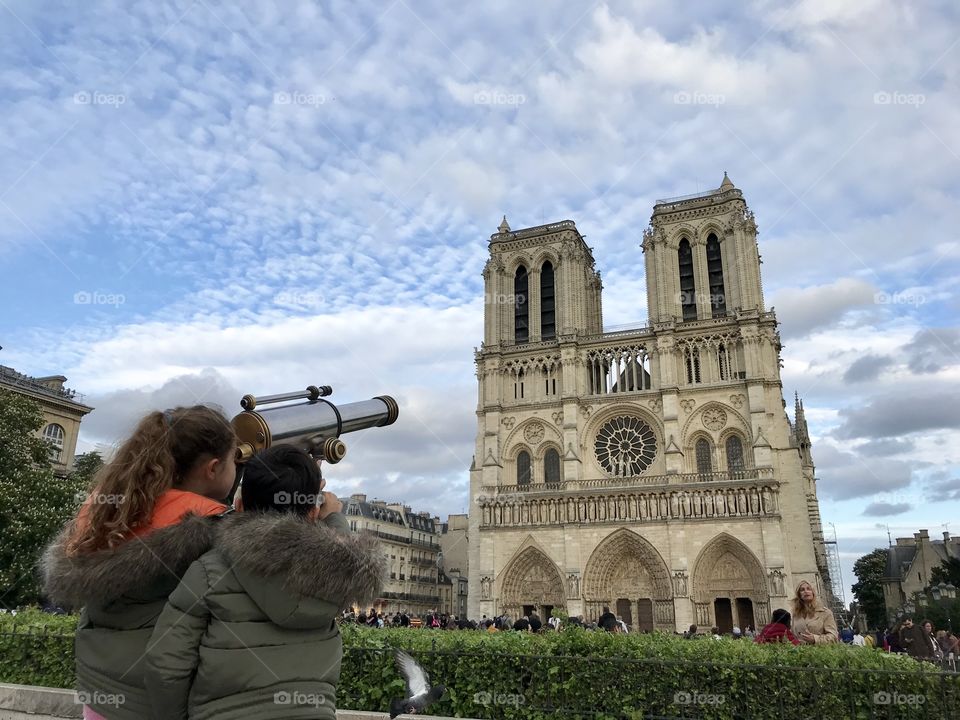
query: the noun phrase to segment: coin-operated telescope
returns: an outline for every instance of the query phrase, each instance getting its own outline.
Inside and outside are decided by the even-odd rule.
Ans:
[[[308,386],[307,390],[260,397],[247,394],[241,400],[242,412],[231,420],[238,439],[237,463],[245,463],[257,452],[277,443],[291,444],[329,463],[338,463],[344,456],[347,448],[339,438],[342,434],[395,423],[399,411],[397,402],[391,396],[380,396],[367,400],[336,406],[325,398],[333,393],[330,386]]]

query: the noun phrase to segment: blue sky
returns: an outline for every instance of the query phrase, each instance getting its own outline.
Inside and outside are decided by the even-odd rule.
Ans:
[[[667,3],[663,2],[449,4],[436,2],[54,2],[0,0],[0,163],[1,362],[34,375],[61,373],[98,408],[83,424],[83,448],[116,441],[139,414],[152,407],[209,400],[236,410],[239,396],[329,382],[343,401],[391,392],[401,400],[403,418],[394,428],[351,438],[349,456],[336,470],[342,491],[360,489],[445,514],[466,508],[476,392],[471,353],[482,332],[482,270],[488,237],[505,213],[514,228],[570,218],[589,239],[603,275],[605,324],[643,323],[646,315],[641,237],[655,199],[716,188],[726,169],[757,215],[766,299],[782,321],[785,396],[802,393],[813,433],[824,521],[835,523],[849,585],[853,559],[899,534],[960,529],[960,333],[957,326],[958,223],[960,10],[950,2]]]

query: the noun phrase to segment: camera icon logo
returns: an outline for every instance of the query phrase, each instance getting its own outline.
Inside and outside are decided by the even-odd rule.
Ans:
[[[285,491],[281,491],[274,494],[274,503],[278,505],[289,505],[291,502],[291,494]]]
[[[291,694],[285,691],[279,691],[274,694],[274,703],[277,705],[290,705],[292,701]]]

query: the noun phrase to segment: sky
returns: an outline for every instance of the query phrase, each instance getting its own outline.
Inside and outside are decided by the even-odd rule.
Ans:
[[[801,394],[811,430],[825,534],[838,538],[848,602],[853,560],[894,537],[960,528],[960,330],[957,326],[960,195],[960,6],[950,1],[642,2],[310,2],[306,0],[72,2],[0,0],[0,304],[0,362],[32,375],[63,374],[96,410],[82,424],[80,451],[115,444],[148,409],[212,401],[233,415],[244,393],[265,394],[330,383],[340,403],[391,393],[401,404],[396,425],[347,436],[348,458],[326,472],[332,490],[402,501],[444,516],[468,507],[468,473],[476,430],[473,352],[482,340],[483,270],[489,237],[505,214],[514,229],[571,218],[593,248],[604,281],[604,325],[647,324],[641,238],[656,199],[715,189],[727,171],[757,217],[765,296],[781,323],[784,395]]]

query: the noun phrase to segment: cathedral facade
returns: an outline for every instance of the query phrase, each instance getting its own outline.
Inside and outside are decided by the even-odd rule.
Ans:
[[[553,609],[595,620],[606,605],[635,630],[682,630],[692,623],[723,628],[765,625],[772,609],[786,605],[800,580],[812,582],[827,603],[830,591],[809,438],[799,401],[794,424],[787,417],[780,378],[780,342],[774,312],[765,310],[755,221],[741,193],[726,176],[718,190],[657,202],[641,245],[646,267],[648,327],[603,333],[601,283],[591,251],[572,220],[512,231],[505,219],[490,240],[485,276],[485,340],[475,355],[479,388],[477,445],[471,470],[469,616],[520,615],[535,609],[546,618]],[[630,262],[632,251],[623,250],[620,261]]]

